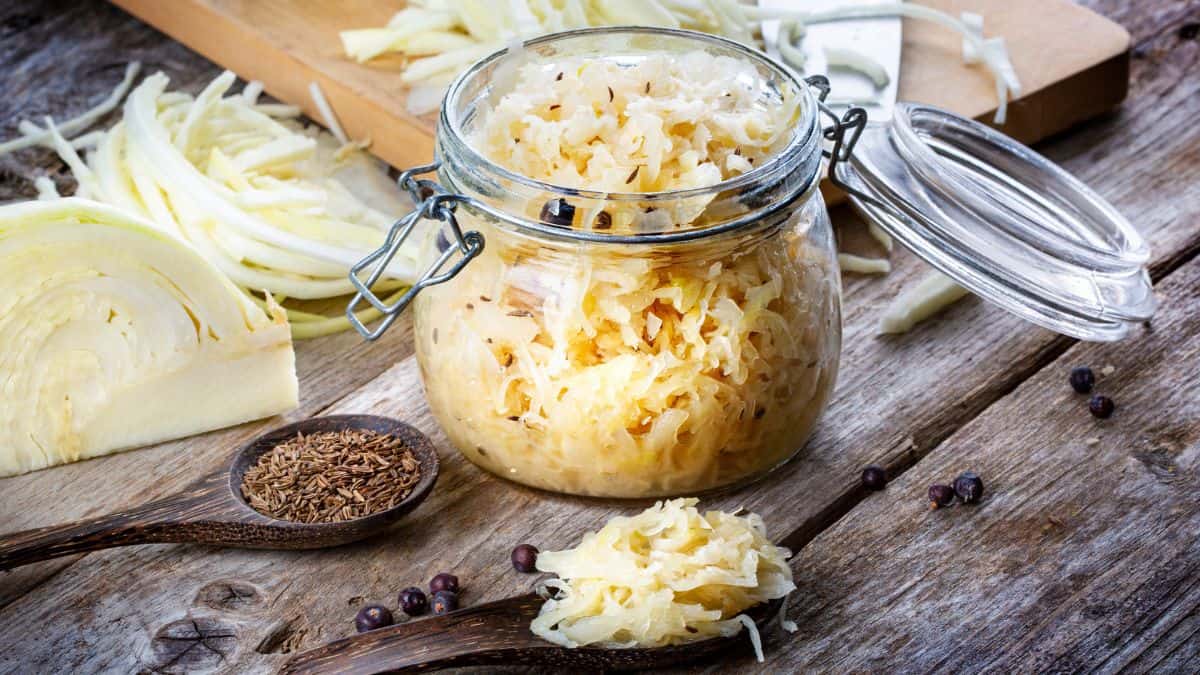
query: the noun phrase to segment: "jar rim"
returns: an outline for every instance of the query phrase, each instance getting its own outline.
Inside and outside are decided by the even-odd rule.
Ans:
[[[466,140],[463,127],[464,119],[458,104],[468,84],[496,61],[505,57],[511,47],[503,48],[479,60],[455,79],[448,88],[439,117],[439,132],[448,131],[441,140],[450,144],[454,153],[499,178],[536,190],[561,196],[617,202],[630,201],[647,202],[680,200],[744,188],[760,184],[799,163],[807,154],[820,149],[820,131],[818,106],[810,88],[789,69],[759,50],[726,38],[693,30],[645,26],[584,28],[548,34],[523,41],[524,49],[592,35],[653,35],[690,40],[702,44],[713,45],[729,49],[754,63],[765,67],[792,85],[802,100],[802,116],[786,146],[749,171],[707,186],[654,192],[608,192],[569,187],[543,181],[509,170],[485,156]],[[599,239],[607,241],[618,239],[621,235],[605,235],[597,233]],[[819,163],[814,170],[813,183],[820,170]]]

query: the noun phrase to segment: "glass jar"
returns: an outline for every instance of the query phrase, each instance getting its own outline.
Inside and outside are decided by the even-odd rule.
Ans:
[[[459,229],[487,243],[450,281],[423,289],[414,304],[416,352],[431,409],[453,444],[473,463],[510,480],[553,491],[608,497],[640,497],[691,494],[754,479],[789,459],[805,444],[827,403],[836,379],[841,337],[840,284],[834,240],[820,191],[821,133],[815,100],[807,87],[758,52],[713,36],[656,29],[601,29],[560,34],[526,43],[523,58],[553,68],[556,60],[583,55],[629,63],[649,55],[703,51],[752,63],[760,81],[751,83],[763,101],[798,101],[798,121],[777,153],[748,172],[710,187],[662,193],[596,193],[547,184],[513,173],[487,159],[468,142],[480,104],[495,96],[509,66],[500,54],[476,65],[450,87],[437,130],[438,182],[422,181],[424,190],[456,195],[454,218]],[[454,232],[426,238],[426,260],[457,252]],[[576,226],[561,221],[565,211]]]
[[[805,84],[761,53],[712,35],[657,28],[605,28],[548,35],[479,62],[453,82],[443,104],[435,142],[440,162],[401,174],[417,208],[394,225],[385,245],[350,270],[358,293],[348,309],[349,319],[368,340],[378,337],[415,298],[415,348],[431,409],[452,442],[470,461],[504,478],[554,491],[614,498],[692,494],[753,480],[792,457],[808,440],[835,387],[841,339],[840,281],[831,227],[818,186],[824,152],[831,183],[844,190],[860,213],[965,288],[1036,324],[1085,340],[1117,340],[1155,311],[1152,288],[1145,266],[1149,251],[1134,228],[1104,200],[1051,162],[984,125],[932,107],[900,104],[892,120],[870,123],[861,107],[838,116],[823,102],[829,84],[813,77]],[[487,159],[468,142],[483,107],[513,86],[513,57],[552,70],[558,60],[581,57],[630,64],[654,54],[681,55],[700,50],[752,65],[746,82],[760,102],[798,102],[789,134],[778,150],[747,172],[708,187],[656,193],[604,193],[552,185],[515,173]],[[403,298],[389,306],[369,290],[423,219],[440,221],[423,243],[431,267]],[[374,331],[357,320],[353,310],[364,299],[386,316]],[[437,169],[437,181],[415,178]]]

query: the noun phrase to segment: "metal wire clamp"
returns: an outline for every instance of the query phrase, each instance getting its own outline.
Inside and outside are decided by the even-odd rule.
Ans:
[[[863,107],[849,107],[841,117],[825,102],[831,88],[828,78],[822,75],[806,77],[805,82],[817,92],[819,112],[831,121],[830,126],[823,128],[823,137],[831,143],[831,147],[823,150],[823,154],[828,160],[827,174],[831,184],[856,199],[893,212],[894,208],[881,202],[875,197],[851,185],[838,174],[838,167],[844,165],[850,158],[868,122],[868,113]]]
[[[415,167],[403,172],[398,180],[400,187],[408,192],[415,209],[392,225],[382,246],[351,267],[349,278],[357,292],[347,306],[346,313],[348,319],[357,332],[369,341],[374,341],[384,333],[422,289],[448,281],[483,250],[485,242],[482,234],[475,230],[463,232],[455,216],[457,204],[469,201],[465,196],[446,192],[434,181],[416,178],[416,176],[437,171],[440,161],[427,165]],[[402,245],[422,219],[436,220],[448,225],[455,245],[439,230],[439,243],[446,241],[445,247],[439,245],[440,255],[396,302],[388,304],[370,289],[382,276]],[[364,300],[385,316],[375,330],[370,330],[356,315],[357,306]],[[365,282],[361,275],[369,270]],[[460,254],[459,258],[451,263],[456,253]]]

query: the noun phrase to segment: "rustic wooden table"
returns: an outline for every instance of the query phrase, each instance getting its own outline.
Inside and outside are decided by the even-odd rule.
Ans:
[[[790,605],[801,632],[768,640],[766,670],[1200,671],[1200,312],[1200,85],[1200,0],[1087,0],[1133,32],[1135,49],[1131,98],[1119,111],[1038,147],[1113,201],[1149,238],[1161,308],[1153,323],[1118,345],[1084,345],[1031,326],[973,299],[904,337],[882,338],[874,334],[879,308],[925,270],[910,254],[894,254],[895,272],[885,277],[847,276],[844,364],[835,401],[803,456],[753,487],[710,500],[716,507],[746,506],[763,514],[776,536],[798,551],[793,563],[799,588]],[[475,603],[525,591],[530,579],[512,572],[507,553],[519,541],[563,548],[614,513],[642,505],[569,499],[520,488],[483,474],[453,453],[427,411],[416,377],[410,330],[396,329],[370,347],[352,334],[297,345],[303,403],[288,419],[329,412],[377,413],[402,417],[431,435],[444,456],[443,478],[431,499],[392,533],[362,544],[321,552],[256,552],[169,545],[134,547],[52,561],[0,576],[0,672],[271,671],[291,653],[352,632],[352,615],[365,600],[394,604],[397,590],[449,569],[465,581],[464,603]],[[13,134],[20,118],[73,114],[108,93],[131,58],[168,73],[176,85],[195,91],[218,72],[212,64],[102,1],[9,2],[0,4],[0,138]],[[148,449],[0,481],[0,531],[24,529],[106,512],[166,494],[225,462],[239,443],[282,421],[275,419]],[[0,159],[0,201],[31,198],[35,175],[51,175],[66,192],[72,183],[51,153],[38,150]],[[969,467],[983,475],[989,494],[979,506],[928,512],[924,490]],[[1118,402],[1114,418],[1098,423],[1065,383],[1070,366],[1114,367],[1098,384]],[[869,463],[883,463],[895,477],[885,492],[864,493],[857,474]],[[743,651],[721,665],[731,670],[763,670]]]

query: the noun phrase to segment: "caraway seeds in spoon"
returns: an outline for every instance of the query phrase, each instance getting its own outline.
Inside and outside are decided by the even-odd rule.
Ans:
[[[344,430],[297,435],[266,452],[245,472],[241,487],[243,496],[254,509],[273,518],[309,524],[339,522],[366,516],[396,506],[410,494],[420,477],[420,464],[400,438],[365,430]]]

